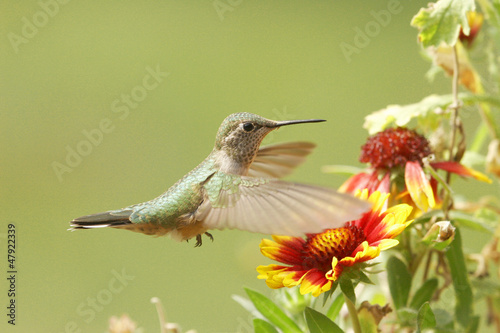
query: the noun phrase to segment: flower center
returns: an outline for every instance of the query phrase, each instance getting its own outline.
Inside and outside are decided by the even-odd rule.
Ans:
[[[403,166],[410,161],[416,161],[422,164],[422,159],[431,154],[429,143],[425,137],[420,135],[414,131],[400,127],[387,129],[368,138],[366,142],[362,147],[362,152],[360,158],[360,162],[365,163],[369,163],[375,168],[385,168],[390,169],[396,166]]]
[[[345,227],[330,229],[318,234],[309,235],[302,251],[302,258],[304,266],[317,269],[326,273],[331,269],[332,258],[335,257],[339,260],[352,254],[352,253],[366,238],[363,230],[353,225],[347,225]]]

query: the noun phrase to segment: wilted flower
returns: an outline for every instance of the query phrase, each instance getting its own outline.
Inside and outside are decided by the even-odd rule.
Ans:
[[[410,223],[407,218],[412,209],[409,205],[401,204],[388,209],[384,208],[390,194],[383,194],[377,191],[368,196],[368,190],[358,191],[357,196],[372,203],[372,209],[357,220],[348,222],[341,228],[329,229],[317,234],[308,234],[306,239],[298,237],[280,236],[273,236],[273,240],[263,239],[260,245],[263,255],[286,265],[279,265],[273,264],[265,266],[261,265],[256,269],[260,274],[258,279],[265,279],[268,286],[274,289],[285,287],[291,287],[300,285],[300,294],[311,293],[316,296],[331,289],[333,283],[338,280],[345,268],[350,267],[354,268],[358,264],[376,258],[382,251],[396,246],[399,242],[393,238],[400,234]]]

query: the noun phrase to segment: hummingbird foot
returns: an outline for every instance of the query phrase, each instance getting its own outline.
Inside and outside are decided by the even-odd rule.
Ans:
[[[196,242],[195,247],[200,247],[202,244],[202,234],[198,234],[197,236],[196,234]],[[213,242],[214,238],[210,233],[206,232],[204,234],[209,237],[212,242]]]

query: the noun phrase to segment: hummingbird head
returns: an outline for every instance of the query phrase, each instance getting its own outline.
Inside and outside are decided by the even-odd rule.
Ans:
[[[216,162],[221,170],[228,173],[246,175],[249,167],[256,155],[260,145],[265,136],[272,131],[282,126],[301,123],[318,122],[326,121],[321,119],[278,121],[270,120],[255,114],[243,112],[245,113],[234,113],[225,118],[219,128],[216,138],[214,149],[216,156]]]

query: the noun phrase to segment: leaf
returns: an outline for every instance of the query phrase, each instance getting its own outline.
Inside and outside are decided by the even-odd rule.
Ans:
[[[423,330],[435,328],[436,326],[436,319],[432,310],[428,302],[425,302],[420,308],[417,318],[417,332],[422,332]]]
[[[418,315],[418,311],[410,308],[405,307],[400,309],[396,311],[398,319],[402,326],[415,326]]]
[[[496,297],[500,297],[500,282],[494,277],[476,277],[478,278],[471,279],[471,283],[474,288],[475,292],[475,299],[478,300],[482,298],[488,297],[493,300]],[[500,315],[500,310],[499,313]]]
[[[231,295],[232,299],[242,306],[245,309],[252,314],[252,316],[262,319],[264,318],[260,312],[256,309],[253,303],[249,300],[239,295]]]
[[[247,288],[244,289],[258,311],[273,324],[283,331],[284,333],[291,332],[297,333],[301,333],[302,331],[293,320],[288,317],[280,308],[265,296],[256,291]]]
[[[311,308],[306,307],[305,312],[305,316],[307,325],[309,329],[310,333],[343,333],[343,330],[325,315]]]
[[[364,272],[360,270],[358,273],[359,277],[358,278],[359,281],[365,283],[365,284],[369,284],[374,285],[373,281],[371,281],[371,280]]]
[[[323,305],[324,307],[329,298],[331,298],[332,295],[337,288],[338,284],[339,283],[333,283],[331,289],[327,291],[323,294]]]
[[[345,277],[340,279],[339,283],[342,293],[354,304],[356,304],[356,296],[354,291],[354,287],[351,279]]]
[[[451,211],[450,216],[453,220],[459,222],[460,225],[472,230],[483,232],[490,234],[493,234],[494,229],[488,221],[488,220],[468,214],[463,212],[455,211]],[[496,220],[495,223],[496,225]]]
[[[381,131],[390,126],[406,126],[413,119],[417,118],[421,121],[423,121],[432,128],[436,128],[439,124],[439,120],[444,116],[435,110],[445,109],[453,100],[451,95],[429,95],[419,102],[407,105],[389,105],[383,109],[372,113],[365,117],[365,121],[363,127],[368,130],[369,134],[371,135]]]
[[[414,295],[410,304],[410,307],[416,310],[420,309],[423,304],[430,301],[438,285],[438,281],[437,278],[433,278],[426,281],[425,282],[417,291]]]
[[[454,324],[453,317],[450,313],[443,309],[434,309],[433,312],[437,322],[436,327],[446,332],[455,332],[454,328]]]
[[[339,293],[335,299],[332,303],[330,307],[327,312],[327,317],[331,319],[331,320],[335,320],[340,312],[341,309],[344,303],[344,298],[343,293]]]
[[[256,318],[253,320],[254,330],[255,333],[278,333],[278,329],[277,331],[273,325],[268,322],[264,320],[257,318]]]
[[[417,119],[419,124],[432,130],[438,127],[443,117],[443,111],[452,103],[453,99],[452,94],[446,95],[431,95],[426,97],[419,102],[407,105],[390,105],[383,109],[376,111],[365,117],[365,121],[363,127],[368,130],[370,135],[377,133],[389,127],[398,126],[407,126],[412,119]],[[477,95],[469,93],[460,93],[459,98],[466,105],[471,105],[477,103],[485,103],[500,107],[500,100],[497,96],[485,95]]]
[[[396,309],[400,309],[406,306],[408,302],[408,298],[411,287],[411,280],[412,278],[405,264],[401,260],[396,257],[390,257],[387,263],[387,269],[389,286],[393,301]]]
[[[411,25],[419,29],[418,37],[424,48],[431,46],[438,46],[443,42],[451,46],[456,44],[461,27],[465,35],[469,35],[470,29],[466,13],[475,9],[474,0],[439,0],[435,3],[430,3],[428,8],[421,8],[419,12],[412,18]]]
[[[479,326],[480,318],[479,316],[473,316],[469,325],[466,330],[466,333],[477,333],[478,331]]]
[[[454,287],[456,300],[455,305],[455,316],[458,322],[463,328],[467,328],[471,322],[473,311],[472,304],[473,306],[473,298],[471,286],[468,277],[467,269],[462,248],[462,243],[460,230],[457,228],[455,231],[455,239],[451,244],[446,254]]]

